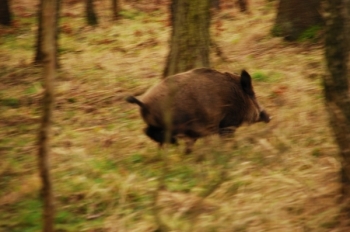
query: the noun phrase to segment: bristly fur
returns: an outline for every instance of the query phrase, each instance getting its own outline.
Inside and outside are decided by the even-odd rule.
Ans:
[[[140,106],[141,115],[147,126],[144,131],[147,136],[161,145],[166,142],[165,140],[166,128],[172,128],[170,132],[171,134],[170,143],[177,143],[176,138],[180,135],[188,138],[194,141],[201,137],[213,134],[227,135],[244,123],[250,124],[261,121],[268,122],[270,118],[268,114],[260,106],[256,99],[251,79],[249,73],[243,70],[240,76],[229,73],[223,73],[207,68],[200,68],[177,74],[166,78],[156,85],[151,88],[144,94],[138,98],[131,96],[127,97],[126,101]],[[165,114],[171,114],[171,125],[166,125]],[[187,146],[186,151],[192,150]]]

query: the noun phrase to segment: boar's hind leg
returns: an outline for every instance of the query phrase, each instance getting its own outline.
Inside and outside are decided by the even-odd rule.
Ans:
[[[145,134],[154,141],[159,143],[159,145],[161,145],[166,142],[165,134],[165,130],[162,128],[160,128],[152,126],[148,126],[148,127],[144,129]],[[172,144],[177,144],[177,140],[174,134],[172,134],[169,142]]]

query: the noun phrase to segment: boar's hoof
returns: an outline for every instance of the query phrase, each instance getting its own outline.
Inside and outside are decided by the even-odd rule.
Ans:
[[[196,142],[197,138],[186,138],[186,143],[185,141],[186,145],[185,152],[184,152],[186,155],[192,153],[192,149],[195,142]]]
[[[192,153],[192,148],[188,147],[186,147],[185,150],[184,154],[185,153],[187,155]]]
[[[219,130],[219,134],[221,138],[231,138],[233,135],[236,129],[236,127],[223,127],[225,128],[220,128]]]

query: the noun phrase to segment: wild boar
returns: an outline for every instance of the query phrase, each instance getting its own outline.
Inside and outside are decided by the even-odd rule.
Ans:
[[[152,87],[141,96],[137,98],[133,96],[126,97],[126,101],[139,105],[142,118],[147,125],[144,131],[151,139],[157,142],[161,146],[166,142],[177,144],[177,138],[180,136],[187,138],[185,152],[190,154],[192,146],[198,138],[213,134],[218,134],[222,136],[233,133],[236,129],[244,123],[269,122],[270,117],[257,101],[252,84],[251,76],[244,69],[240,76],[225,72],[224,73],[208,68],[199,68],[167,77],[159,83]],[[167,138],[166,131],[170,131]]]

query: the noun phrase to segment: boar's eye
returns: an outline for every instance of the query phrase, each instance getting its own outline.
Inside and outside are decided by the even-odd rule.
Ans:
[[[259,117],[259,121],[262,121],[268,123],[271,119],[271,117],[267,114],[265,110],[263,110],[262,112],[261,110]]]

